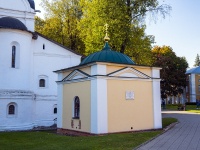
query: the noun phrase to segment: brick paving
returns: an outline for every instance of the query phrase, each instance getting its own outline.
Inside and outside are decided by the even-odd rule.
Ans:
[[[163,111],[162,113],[162,117],[170,117],[177,118],[179,122],[179,123],[175,125],[175,126],[159,136],[153,140],[144,145],[143,145],[136,150],[200,150],[200,114],[190,113],[183,111]]]

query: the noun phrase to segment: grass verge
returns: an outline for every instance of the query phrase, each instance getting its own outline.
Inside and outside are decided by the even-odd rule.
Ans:
[[[154,137],[161,133],[163,131],[151,131],[141,132],[129,133],[111,134],[100,136],[91,136],[87,137],[79,136],[81,137],[68,136],[64,136],[60,135],[50,132],[40,132],[42,131],[33,132],[29,131],[31,132],[0,132],[0,150],[35,150],[70,150],[127,150],[132,149]],[[164,127],[177,120],[173,118],[167,119],[169,118],[163,118],[163,125]]]
[[[186,105],[186,111],[194,113],[200,113],[200,108],[198,108],[198,110],[196,105]],[[179,104],[167,104],[166,106],[166,110],[177,110]]]
[[[178,120],[175,118],[163,118],[162,121],[162,127],[164,128],[168,126],[173,123],[177,122]]]

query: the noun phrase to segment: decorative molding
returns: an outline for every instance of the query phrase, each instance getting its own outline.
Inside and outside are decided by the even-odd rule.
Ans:
[[[0,90],[0,99],[24,99],[28,100],[43,101],[57,101],[57,95],[38,95],[31,91],[21,90]]]
[[[0,90],[0,99],[14,98],[17,99],[29,99],[29,100],[34,98],[34,93],[32,91],[20,90]]]
[[[72,56],[70,55],[63,55],[50,53],[40,52],[41,53],[37,52],[34,52],[33,55],[36,56],[40,56],[53,57],[67,58],[72,58]]]
[[[151,79],[151,77],[135,69],[131,67],[127,67],[116,71],[109,74],[107,75],[110,77],[119,77],[123,78],[121,77],[130,78],[138,78],[147,79]]]
[[[78,70],[75,70],[72,72],[61,81],[63,82],[68,81],[77,80],[80,79],[78,80],[82,79],[86,79],[90,76],[88,74],[82,71]]]

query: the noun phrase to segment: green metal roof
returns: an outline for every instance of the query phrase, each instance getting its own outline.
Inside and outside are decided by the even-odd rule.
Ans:
[[[87,64],[93,62],[104,62],[113,63],[124,64],[128,64],[132,65],[136,63],[130,58],[126,55],[112,50],[111,49],[108,43],[109,42],[106,42],[104,47],[101,51],[97,52],[94,53],[86,57],[80,64],[81,65]]]

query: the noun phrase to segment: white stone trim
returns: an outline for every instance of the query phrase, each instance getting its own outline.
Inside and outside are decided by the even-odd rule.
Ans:
[[[62,121],[63,115],[63,84],[57,84],[58,92],[57,91],[58,95],[57,108],[57,126],[58,128],[62,128],[63,124],[63,119]],[[63,78],[63,77],[62,73],[59,73],[58,76],[58,80],[62,80]]]
[[[67,58],[72,58],[72,56],[70,55],[65,55],[57,54],[42,52],[34,52],[33,55],[36,56],[40,56],[53,57]]]
[[[156,79],[157,80],[153,79],[152,83],[153,97],[153,111],[154,125],[154,129],[158,129],[162,128],[162,123],[161,108],[161,100],[160,85],[160,80]],[[159,70],[152,69],[152,77],[160,77],[160,73]]]
[[[108,123],[107,100],[107,80],[103,78],[97,78],[93,80],[91,80],[91,133],[95,134],[99,134],[108,133]],[[91,67],[91,74],[94,75],[105,75],[106,73],[106,65],[95,65]]]
[[[87,76],[81,72],[77,70],[76,70],[72,72],[68,75],[68,76],[63,79],[63,82],[67,81],[76,80],[80,80],[84,78],[85,78],[89,77]]]
[[[158,129],[162,128],[162,124],[161,109],[161,104],[160,89],[160,82],[158,81],[153,81],[152,85],[153,83],[152,89],[153,87],[152,91],[153,89],[153,108],[154,124],[154,129]]]
[[[129,67],[127,68],[125,68],[121,70],[119,70],[113,73],[109,74],[109,76],[113,76],[126,77],[134,77],[132,78],[136,77],[143,78],[147,79],[145,78],[149,79],[150,77],[148,75],[144,74],[133,68]],[[130,73],[127,72],[128,70],[129,72]]]

